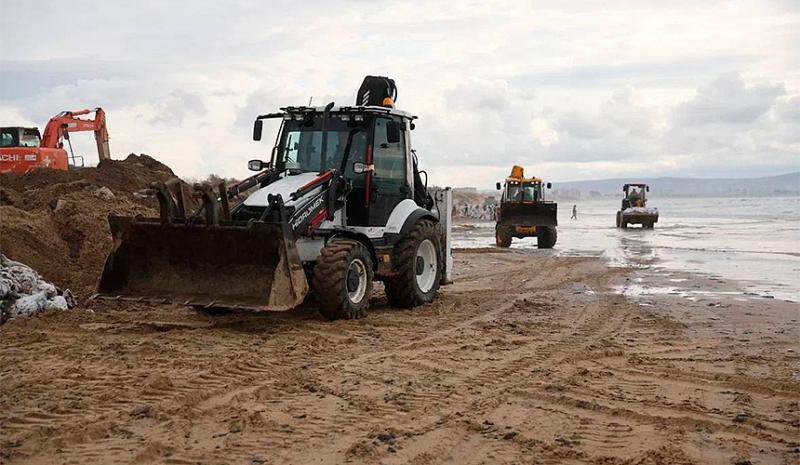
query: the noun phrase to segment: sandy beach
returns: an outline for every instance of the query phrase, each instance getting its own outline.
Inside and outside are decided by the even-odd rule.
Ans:
[[[615,0],[599,2],[489,1],[316,1],[76,2],[0,0],[0,465],[800,465],[800,1],[671,2]]]
[[[74,463],[434,463],[633,463],[786,464],[800,461],[800,327],[797,304],[733,292],[734,284],[696,274],[652,272],[646,267],[630,268],[609,267],[602,258],[558,257],[532,250],[474,249],[456,252],[455,283],[444,288],[437,303],[406,311],[390,308],[378,288],[367,319],[325,322],[310,304],[287,313],[206,315],[184,307],[118,306],[93,301],[71,311],[16,319],[0,328],[2,462],[31,464]],[[699,297],[675,292],[646,292],[678,285],[683,289],[701,288],[709,292]]]

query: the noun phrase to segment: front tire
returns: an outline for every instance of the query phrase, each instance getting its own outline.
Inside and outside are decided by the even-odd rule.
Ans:
[[[322,249],[314,268],[313,281],[314,294],[321,314],[330,320],[341,319],[354,319],[363,317],[368,309],[373,283],[373,268],[370,254],[364,245],[357,241],[351,240],[339,240],[328,244]]]
[[[389,304],[395,307],[410,308],[434,301],[440,286],[443,269],[440,236],[435,224],[430,221],[423,220],[416,223],[409,233],[395,245],[393,261],[397,264],[398,276],[384,280],[385,291]]]
[[[537,227],[537,247],[541,249],[548,249],[553,248],[556,243],[557,239],[557,229],[554,227],[546,226]]]
[[[499,226],[496,229],[496,243],[497,247],[508,248],[511,244],[512,240],[512,236],[510,231],[507,227]]]

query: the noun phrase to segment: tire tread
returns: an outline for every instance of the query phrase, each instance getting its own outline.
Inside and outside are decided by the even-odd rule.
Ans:
[[[387,300],[391,306],[402,308],[410,308],[431,302],[435,299],[440,283],[440,278],[443,271],[443,262],[441,254],[440,230],[434,222],[423,220],[415,224],[406,237],[399,241],[395,247],[393,259],[399,263],[399,276],[384,280]],[[438,262],[437,272],[439,276],[436,280],[432,291],[428,295],[422,294],[416,289],[416,276],[415,265],[417,245],[425,239],[432,240],[437,248]]]
[[[356,240],[336,240],[328,244],[321,251],[314,269],[312,281],[315,296],[320,313],[330,320],[341,319],[354,319],[364,317],[369,306],[369,298],[372,290],[373,270],[370,255],[365,246]],[[347,296],[346,271],[348,265],[355,255],[361,258],[367,268],[368,278],[368,285],[365,305],[353,306]]]

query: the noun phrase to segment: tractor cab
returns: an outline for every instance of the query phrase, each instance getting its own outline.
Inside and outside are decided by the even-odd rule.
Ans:
[[[506,180],[506,187],[503,200],[508,203],[530,203],[544,201],[544,192],[542,188],[542,183],[540,179],[527,179],[525,180]]]
[[[396,206],[404,199],[421,200],[413,195],[414,174],[409,132],[413,129],[415,116],[388,106],[366,106],[344,107],[285,107],[278,113],[260,116],[255,122],[254,139],[261,140],[264,120],[278,119],[281,123],[269,163],[252,160],[250,168],[257,171],[273,167],[278,179],[296,180],[299,187],[332,170],[339,172],[351,187],[347,197],[347,216],[349,224],[357,226],[383,226]],[[252,196],[245,201],[245,206],[265,205],[267,190]]]
[[[66,152],[62,149],[43,146],[41,133],[38,128],[20,127],[1,127],[0,132],[0,172],[27,172],[34,169],[49,168],[68,170]]]
[[[0,129],[0,147],[39,147],[41,144],[41,136],[38,128],[12,127],[4,127]]]
[[[505,188],[502,193],[501,203],[536,203],[545,201],[545,193],[542,179],[534,177],[525,179],[522,166],[514,166],[511,175],[505,179]],[[501,184],[497,182],[497,189],[501,190]],[[545,187],[550,188],[552,183],[547,183]]]
[[[647,192],[649,192],[649,186],[642,183],[636,183],[634,184],[625,184],[623,187],[624,196],[622,202],[622,210],[632,207],[646,207],[647,197]]]

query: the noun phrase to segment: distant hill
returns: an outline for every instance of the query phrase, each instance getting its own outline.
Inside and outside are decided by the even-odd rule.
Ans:
[[[579,190],[583,199],[598,196],[621,195],[623,184],[631,182],[642,182],[649,185],[651,195],[664,196],[702,196],[721,197],[744,196],[793,196],[800,195],[800,171],[776,176],[760,177],[755,178],[721,179],[677,178],[672,177],[650,178],[623,178],[585,181],[553,182],[553,189],[558,191]],[[590,191],[595,191],[592,196],[590,196]]]

